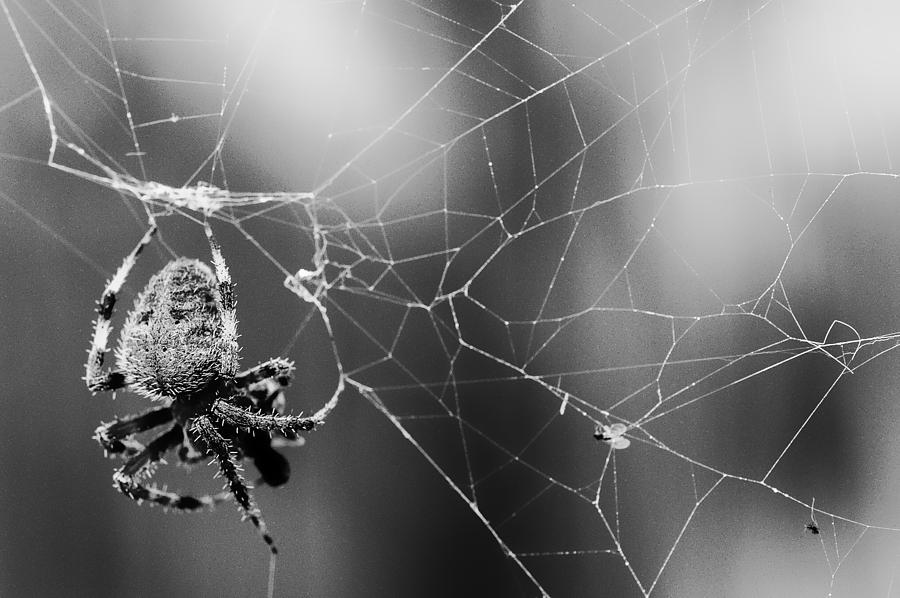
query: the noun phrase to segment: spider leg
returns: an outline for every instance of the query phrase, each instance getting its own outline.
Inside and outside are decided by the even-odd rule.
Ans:
[[[219,245],[208,222],[204,221],[204,227],[209,243],[222,306],[221,316],[223,329],[222,340],[226,345],[233,343],[236,347],[237,339],[237,326],[233,285],[228,268],[226,264]]]
[[[234,401],[239,407],[253,407],[264,412],[273,412],[284,415],[286,403],[284,390],[291,380],[293,369],[293,363],[280,357],[261,364],[236,376],[235,386],[248,401]],[[303,439],[294,430],[281,430],[280,434],[281,438],[272,438],[271,445],[281,447],[297,446],[303,444]],[[262,379],[250,381],[253,374],[263,375]]]
[[[240,475],[238,467],[232,455],[230,446],[227,440],[218,432],[208,416],[204,415],[197,418],[194,423],[193,430],[197,432],[212,454],[216,457],[221,471],[228,481],[229,488],[235,500],[240,508],[256,527],[273,554],[277,554],[277,549],[274,545],[274,541],[268,532],[259,510],[251,498],[248,487]]]
[[[234,383],[237,388],[246,388],[265,379],[274,378],[279,385],[283,387],[288,385],[292,379],[294,368],[293,362],[283,358],[272,358],[245,371],[237,374],[234,378]]]
[[[253,407],[264,412],[273,412],[284,415],[286,402],[284,391],[284,386],[272,379],[268,378],[250,385],[247,389],[240,389],[249,400],[244,402],[235,401],[236,405],[243,407]],[[274,448],[280,448],[300,446],[304,444],[304,438],[292,430],[280,430],[278,436],[270,438],[269,445]]]
[[[160,461],[165,453],[179,444],[183,437],[182,427],[176,424],[155,438],[139,453],[130,458],[115,474],[132,478],[142,477],[150,472],[149,468],[153,464]]]
[[[310,431],[323,422],[320,418],[288,415],[258,413],[227,402],[220,399],[213,404],[212,413],[222,419],[225,423],[241,428],[249,428],[266,431],[284,430],[297,431]]]
[[[147,411],[137,416],[130,416],[99,426],[93,436],[108,454],[124,454],[129,457],[144,450],[144,445],[130,437],[134,434],[145,431],[172,421],[173,415],[170,407],[162,407]]]
[[[169,508],[190,511],[212,506],[227,499],[228,495],[224,493],[213,496],[192,497],[180,495],[146,485],[141,481],[152,473],[150,467],[161,459],[165,452],[181,443],[183,436],[183,428],[176,424],[149,443],[147,447],[132,457],[113,475],[114,487],[130,498],[138,502],[147,501]]]
[[[304,439],[292,430],[281,430],[276,437],[268,431],[252,429],[243,430],[237,429],[234,436],[234,441],[246,457],[252,459],[261,476],[257,483],[264,483],[275,488],[284,484],[290,479],[290,465],[287,459],[275,449],[282,447],[300,446]],[[245,387],[234,388],[237,394],[229,399],[238,407],[279,414],[285,413],[285,403],[284,388],[289,380],[277,374],[279,367],[289,376],[292,364],[284,359],[273,359],[239,375],[243,377],[254,374],[264,375],[263,379],[250,383]]]
[[[238,429],[237,438],[247,456],[252,458],[265,483],[274,487],[286,483],[290,476],[290,466],[288,461],[273,448],[271,438],[261,435],[262,432],[280,431],[284,436],[295,441],[297,440],[296,431],[310,431],[322,422],[318,418],[287,415],[276,413],[262,413],[233,404],[220,399],[214,403],[212,413],[222,419],[224,423],[234,426]]]
[[[102,369],[111,327],[110,321],[118,294],[124,282],[131,270],[139,254],[151,241],[157,230],[156,222],[151,220],[150,226],[136,246],[125,258],[113,277],[109,280],[97,306],[98,317],[96,321],[86,366],[86,374],[84,379],[88,388],[93,392],[111,390],[126,387],[125,375],[116,371],[106,371]]]
[[[233,434],[225,435],[234,442],[246,458],[252,459],[262,477],[256,481],[274,487],[285,484],[290,479],[290,465],[286,458],[276,450],[276,440],[270,432],[253,429],[242,429],[236,428]],[[241,394],[230,397],[238,407],[250,409],[261,409],[283,413],[284,399],[282,388],[272,378],[253,384],[249,389],[240,389]],[[286,442],[277,446],[300,444],[299,435],[289,430],[280,433]]]

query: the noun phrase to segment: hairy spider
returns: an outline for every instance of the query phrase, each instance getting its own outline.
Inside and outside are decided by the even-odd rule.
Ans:
[[[109,455],[127,459],[113,475],[114,487],[138,503],[146,501],[185,512],[210,507],[231,495],[245,516],[252,521],[273,554],[278,551],[240,473],[239,461],[246,456],[254,461],[264,483],[275,486],[285,483],[289,476],[288,461],[273,448],[271,434],[276,431],[289,440],[296,440],[298,431],[311,430],[323,421],[324,415],[305,417],[284,414],[283,388],[292,380],[293,363],[283,358],[272,359],[239,373],[235,305],[232,281],[219,246],[208,223],[204,224],[215,271],[198,259],[179,258],[171,261],[150,279],[130,310],[118,341],[115,370],[102,369],[111,327],[110,321],[119,291],[142,250],[148,245],[158,229],[154,221],[107,285],[97,306],[98,315],[87,360],[85,382],[92,392],[129,389],[160,404],[143,413],[118,419],[97,428],[95,438]],[[225,493],[195,497],[169,492],[146,483],[166,452],[177,448],[178,459],[189,465],[211,454],[227,481]],[[135,438],[135,434],[165,425],[167,429],[145,445]]]

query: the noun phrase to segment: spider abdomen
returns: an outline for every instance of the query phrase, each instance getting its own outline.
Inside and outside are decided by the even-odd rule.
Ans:
[[[137,391],[154,398],[184,395],[203,388],[218,378],[233,376],[237,369],[237,345],[223,334],[222,310],[214,274],[204,262],[195,259],[179,258],[170,262],[151,278],[139,295],[124,324],[117,351],[117,365]]]

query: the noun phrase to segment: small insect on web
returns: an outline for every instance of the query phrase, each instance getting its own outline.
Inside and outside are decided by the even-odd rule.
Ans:
[[[613,449],[624,449],[630,446],[631,441],[623,435],[627,430],[626,424],[616,423],[611,425],[599,424],[596,427],[593,435],[596,440],[605,442]]]
[[[810,508],[810,521],[805,525],[805,529],[813,535],[820,535],[820,529],[815,517],[815,511],[814,506],[815,502],[815,498],[813,498]]]
[[[151,219],[150,227],[108,283],[98,303],[98,313],[86,367],[85,383],[92,392],[128,389],[155,402],[154,407],[140,414],[123,417],[98,427],[94,436],[108,456],[124,458],[125,462],[113,475],[114,487],[136,502],[147,502],[180,511],[195,511],[232,497],[246,518],[250,519],[274,556],[278,550],[241,474],[240,461],[244,458],[252,459],[264,483],[275,487],[288,481],[289,463],[274,447],[299,443],[298,432],[312,430],[323,422],[333,403],[310,417],[285,414],[283,389],[290,383],[295,366],[285,358],[273,358],[245,371],[238,371],[238,342],[233,284],[219,246],[208,223],[204,223],[214,268],[199,260],[184,258],[173,259],[154,275],[139,294],[118,338],[115,369],[103,369],[114,306],[120,291],[137,257],[157,233],[157,224]],[[190,465],[213,457],[227,482],[223,493],[196,497],[170,492],[146,483],[169,450],[176,450],[180,462]],[[135,435],[164,425],[167,429],[144,446]]]

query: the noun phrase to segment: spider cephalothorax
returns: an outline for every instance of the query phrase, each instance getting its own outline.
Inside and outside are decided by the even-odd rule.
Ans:
[[[180,510],[193,510],[213,505],[230,495],[256,526],[273,552],[277,552],[241,475],[238,463],[243,457],[253,459],[264,483],[276,486],[288,481],[288,462],[272,447],[272,432],[294,441],[298,430],[311,430],[323,420],[319,417],[284,415],[283,389],[291,379],[293,363],[278,357],[239,373],[235,308],[230,274],[208,223],[205,227],[215,271],[199,260],[180,258],[171,261],[149,280],[128,314],[116,350],[116,370],[102,369],[110,330],[110,321],[118,293],[139,254],[157,231],[153,224],[107,285],[100,302],[85,378],[88,388],[95,392],[126,388],[155,401],[159,405],[137,416],[128,416],[100,426],[94,436],[109,455],[124,457],[127,462],[114,473],[114,486],[130,498]],[[211,454],[227,481],[226,494],[196,497],[168,492],[145,483],[164,454],[174,448],[183,463],[193,463]],[[161,426],[168,428],[144,446],[134,435]]]

